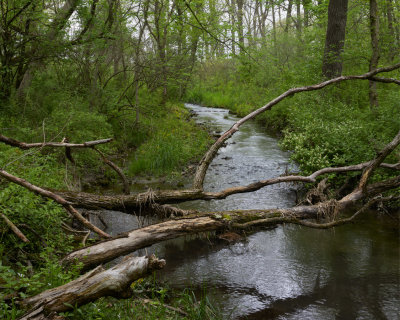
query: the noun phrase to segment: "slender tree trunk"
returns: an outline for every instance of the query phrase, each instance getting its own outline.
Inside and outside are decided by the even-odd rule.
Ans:
[[[271,6],[272,22],[272,27],[273,39],[274,47],[276,50],[276,26],[275,13],[274,0],[271,0]]]
[[[244,39],[243,20],[243,10],[244,0],[237,0],[237,4],[238,12],[237,10],[238,24],[238,30],[240,47],[240,51],[241,55],[243,53],[244,45]]]
[[[303,2],[304,20],[304,28],[307,28],[309,25],[309,8],[310,0],[305,0],[301,1]]]
[[[389,44],[389,55],[390,61],[392,61],[393,62],[396,55],[396,50],[398,50],[399,46],[398,42],[396,43],[395,33],[395,29],[393,24],[394,20],[393,11],[393,0],[387,0],[386,5],[387,13],[388,27],[389,37],[390,35]]]
[[[293,3],[292,1],[294,0],[289,0],[288,3],[287,15],[286,20],[285,32],[288,33],[289,27],[290,26],[292,17],[291,18],[292,8]]]
[[[328,23],[325,43],[324,58],[323,56],[322,74],[327,78],[332,78],[340,76],[342,72],[342,59],[341,55],[344,47],[347,16],[348,0],[330,0],[328,10]]]
[[[301,39],[302,31],[302,24],[301,7],[301,0],[296,0],[297,19],[296,27],[297,33],[298,38]]]
[[[377,0],[370,0],[370,30],[372,50],[372,55],[370,60],[369,71],[376,69],[378,65],[380,55],[379,44],[379,28],[378,11]],[[369,81],[369,98],[371,107],[378,107],[378,98],[376,86],[376,82],[372,81]]]

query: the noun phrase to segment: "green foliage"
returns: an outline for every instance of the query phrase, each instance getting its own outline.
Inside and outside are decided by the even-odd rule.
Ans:
[[[153,131],[150,139],[141,145],[136,151],[130,165],[130,174],[137,174],[143,173],[154,174],[163,174],[178,170],[181,166],[189,161],[198,157],[205,151],[210,141],[208,134],[204,131],[199,130],[189,118],[189,112],[180,105],[170,105],[157,116],[153,119],[152,128]]]
[[[108,297],[100,299],[94,302],[79,308],[75,308],[73,311],[62,313],[67,318],[73,320],[93,320],[114,318],[123,319],[144,319],[148,320],[155,319],[183,319],[192,320],[223,319],[219,312],[214,308],[208,298],[205,289],[198,298],[194,292],[188,289],[181,291],[174,291],[156,281],[151,277],[138,280],[131,285],[134,295],[132,299],[120,300]],[[167,305],[182,310],[188,315],[184,316],[180,313],[167,307]]]
[[[378,84],[379,107],[372,110],[369,105],[367,81],[350,81],[313,92],[304,92],[285,99],[270,110],[258,116],[258,120],[269,130],[284,135],[280,145],[292,152],[292,159],[299,164],[302,171],[307,174],[324,167],[354,164],[372,159],[380,149],[392,139],[400,126],[400,118],[395,116],[399,111],[400,94],[395,85],[387,84]],[[321,77],[321,66],[324,38],[319,28],[309,28],[304,35],[305,42],[301,43],[289,34],[282,33],[278,35],[276,48],[264,47],[251,51],[257,62],[250,58],[242,57],[234,62],[230,59],[223,59],[208,61],[198,71],[187,93],[187,98],[190,102],[211,106],[228,108],[240,116],[244,116],[275,98],[290,88],[314,84],[324,81]],[[363,73],[369,68],[364,58],[354,62],[357,58],[369,53],[368,34],[359,35],[352,33],[348,37],[350,44],[346,48],[344,58],[344,72],[348,74]],[[386,160],[390,162],[398,161],[399,155],[398,151]],[[357,19],[357,13],[352,11],[349,19]],[[362,23],[361,28],[369,26]],[[395,78],[399,72],[394,72]]]

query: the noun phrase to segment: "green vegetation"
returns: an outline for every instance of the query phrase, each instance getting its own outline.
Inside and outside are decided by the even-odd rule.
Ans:
[[[190,289],[186,289],[182,291],[174,291],[160,284],[152,276],[145,279],[140,279],[132,283],[131,287],[133,291],[133,299],[121,300],[113,298],[102,298],[81,308],[78,308],[71,312],[62,313],[67,319],[76,320],[89,320],[113,318],[124,319],[144,319],[148,320],[155,319],[166,319],[170,320],[175,319],[200,320],[206,319],[215,320],[222,319],[219,311],[214,308],[204,292],[201,293],[199,297]]]
[[[178,176],[185,165],[200,158],[210,143],[209,134],[194,125],[181,101],[228,108],[241,117],[258,108],[290,88],[318,83],[324,80],[323,72],[329,65],[324,58],[336,55],[327,49],[332,41],[326,35],[329,1],[237,1],[203,0],[183,1],[155,0],[119,1],[107,0],[58,1],[38,0],[2,0],[0,8],[0,134],[25,142],[61,141],[65,138],[75,143],[112,137],[114,143],[98,146],[100,150],[109,156],[129,175]],[[375,88],[366,81],[349,81],[318,91],[298,94],[285,100],[257,118],[270,130],[280,135],[282,147],[292,151],[292,158],[306,174],[323,167],[353,164],[369,160],[395,135],[400,126],[400,91],[397,84],[378,83]],[[23,243],[0,218],[0,313],[6,319],[14,319],[24,313],[14,301],[70,281],[79,274],[79,265],[64,271],[58,261],[68,252],[81,244],[63,231],[63,223],[72,223],[62,207],[21,187],[0,179],[0,211],[22,230],[31,242]],[[400,9],[398,1],[350,1],[351,6],[343,12],[347,20],[344,49],[336,58],[344,74],[361,74],[373,67],[398,63],[400,40]],[[92,175],[91,185],[103,180],[110,184],[117,178],[91,149],[73,150],[74,165],[66,159],[65,150],[41,149],[23,150],[0,144],[0,167],[37,185],[50,188],[80,190],[82,179]],[[99,319],[119,317],[123,319],[174,319],[183,317],[165,307],[164,303],[183,309],[188,314],[187,319],[216,319],[218,315],[204,295],[199,301],[188,291],[176,293],[150,282],[147,286],[149,304],[134,300],[121,301],[105,298],[64,315],[72,319]],[[386,161],[398,163],[400,156],[398,148]],[[394,175],[390,171],[380,170],[373,178]],[[384,76],[398,79],[400,74],[396,69]],[[374,21],[372,4],[379,8]],[[371,27],[377,19],[380,23],[379,29]],[[371,101],[371,94],[376,94],[378,103]],[[336,69],[324,74],[340,74]]]
[[[138,147],[132,159],[130,166],[130,173],[135,175],[140,174],[151,174],[155,175],[175,172],[179,174],[179,170],[192,159],[198,159],[206,150],[209,144],[210,139],[207,133],[198,129],[189,117],[189,112],[180,105],[167,105],[156,118],[152,118],[151,126],[155,129],[149,139]]]

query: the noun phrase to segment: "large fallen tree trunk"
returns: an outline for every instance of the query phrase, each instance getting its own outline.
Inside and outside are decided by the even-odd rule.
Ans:
[[[82,263],[87,268],[113,259],[117,257],[164,240],[175,238],[183,235],[226,228],[230,226],[243,226],[243,222],[254,221],[251,225],[264,224],[295,223],[299,224],[301,220],[315,218],[319,216],[328,216],[333,207],[336,214],[344,211],[362,199],[396,188],[400,186],[400,175],[391,179],[367,185],[367,181],[374,171],[383,161],[400,143],[400,130],[392,141],[386,145],[375,159],[369,162],[365,167],[358,186],[350,193],[338,201],[332,200],[310,206],[300,206],[287,209],[256,210],[244,211],[226,211],[189,216],[183,219],[168,221],[132,231],[113,239],[96,244],[92,246],[75,251],[66,256],[63,261],[67,264],[76,261]]]
[[[193,200],[202,200],[223,199],[231,195],[256,191],[266,186],[281,183],[299,182],[308,183],[315,183],[317,177],[330,173],[339,173],[355,171],[361,171],[368,167],[371,161],[360,164],[342,167],[330,168],[325,168],[317,171],[308,176],[292,175],[279,177],[258,181],[245,186],[237,186],[229,188],[216,192],[207,192],[200,189],[176,190],[168,190],[148,191],[143,193],[128,195],[104,195],[81,192],[51,190],[56,194],[60,195],[75,206],[90,209],[103,208],[111,210],[122,210],[141,208],[154,202],[161,204],[172,203],[176,203]],[[394,170],[400,170],[400,163],[394,164],[382,163],[379,167]]]
[[[68,264],[78,262],[83,264],[84,269],[90,268],[118,257],[163,241],[187,235],[210,231],[222,230],[230,228],[238,228],[243,229],[249,221],[253,222],[248,227],[259,225],[266,226],[273,226],[284,223],[304,224],[300,220],[320,218],[328,218],[333,209],[339,214],[352,207],[356,202],[368,197],[372,197],[385,191],[400,187],[400,175],[395,178],[369,185],[363,190],[358,188],[350,194],[338,201],[329,201],[310,206],[299,206],[287,209],[251,210],[237,210],[195,214],[182,218],[159,223],[125,233],[120,235],[113,239],[107,240],[72,252],[63,259],[63,264]]]
[[[22,304],[31,308],[29,312],[21,318],[21,320],[36,319],[50,319],[58,312],[63,312],[95,300],[104,296],[112,296],[120,298],[129,298],[132,294],[130,287],[132,282],[147,275],[154,270],[160,269],[165,266],[165,261],[157,259],[153,256],[148,257],[128,257],[121,263],[107,270],[100,266],[76,279],[62,286],[47,290],[35,296],[23,300]]]

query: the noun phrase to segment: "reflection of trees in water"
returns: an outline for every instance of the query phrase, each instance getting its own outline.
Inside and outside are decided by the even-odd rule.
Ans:
[[[304,293],[297,296],[283,299],[277,299],[273,292],[260,292],[253,284],[238,286],[222,279],[208,279],[207,289],[211,294],[224,295],[228,300],[230,294],[253,297],[265,305],[265,309],[251,313],[240,319],[270,319],[295,317],[303,311],[317,312],[331,309],[337,319],[355,319],[360,316],[360,309],[369,317],[375,319],[387,319],[383,311],[385,299],[389,299],[388,304],[388,312],[395,312],[395,302],[400,300],[399,293],[392,294],[399,285],[399,273],[398,232],[391,227],[386,226],[375,218],[373,223],[368,219],[357,225],[345,226],[331,230],[312,230],[296,226],[283,227],[283,236],[276,235],[283,243],[279,253],[285,261],[290,261],[290,269],[284,270],[292,279],[297,279]],[[167,243],[164,247],[165,258],[169,262],[164,274],[167,278],[177,267],[194,262],[200,258],[205,259],[223,248],[231,251],[235,255],[234,246],[228,246],[223,242],[217,242],[204,237],[189,240]],[[204,289],[199,285],[191,288],[200,292]],[[266,256],[266,264],[271,256]],[[249,245],[254,241],[249,238]],[[211,264],[209,268],[215,267]]]
[[[398,282],[398,275],[384,276],[373,274],[373,275],[351,279],[351,281],[338,281],[333,277],[324,285],[320,287],[316,286],[312,292],[291,298],[281,299],[276,300],[270,303],[267,308],[247,315],[239,319],[276,319],[280,317],[293,315],[313,305],[322,305],[326,308],[331,308],[336,310],[335,319],[357,319],[359,315],[359,310],[366,309],[373,319],[387,319],[382,310],[382,306],[380,302],[379,287],[383,285],[392,285]],[[398,300],[398,297],[393,297],[394,300]]]
[[[291,298],[274,300],[267,308],[250,314],[242,319],[273,319],[283,316],[289,316],[314,305],[317,306],[323,304],[324,308],[331,308],[336,311],[335,319],[356,319],[361,309],[366,311],[375,319],[387,319],[383,311],[384,295],[389,296],[394,301],[399,301],[400,293],[397,292],[397,296],[390,295],[388,286],[400,286],[399,272],[398,232],[379,222],[375,218],[373,222],[369,219],[358,225],[340,227],[330,231],[305,229],[301,227],[294,227],[286,228],[285,233],[286,237],[285,250],[288,259],[296,261],[303,267],[294,270],[297,278],[309,277],[310,273],[315,275],[314,270],[318,268],[328,274],[325,281],[320,281],[320,272],[317,272],[314,288],[308,293]]]

